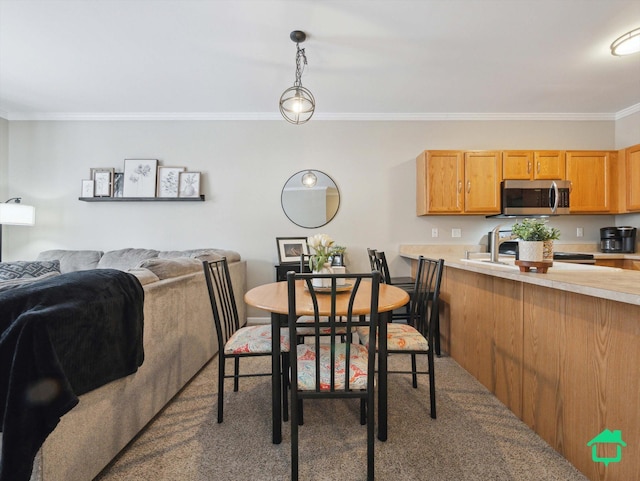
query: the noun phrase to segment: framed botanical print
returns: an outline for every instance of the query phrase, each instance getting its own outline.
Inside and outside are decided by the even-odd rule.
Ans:
[[[85,198],[86,197],[94,197],[94,180],[84,179],[86,180],[82,180],[81,197]]]
[[[279,259],[280,264],[292,263],[299,263],[302,254],[309,255],[309,249],[306,237],[276,237]]]
[[[179,179],[180,173],[186,171],[185,167],[174,167],[158,166],[157,193],[157,197],[178,197],[179,191]]]
[[[200,172],[179,172],[179,197],[200,197]]]
[[[93,196],[98,197],[112,197],[113,180],[114,168],[91,168],[91,178],[94,182],[94,192]]]
[[[156,191],[156,185],[157,169],[158,159],[124,159],[124,172],[123,197],[155,197]]]

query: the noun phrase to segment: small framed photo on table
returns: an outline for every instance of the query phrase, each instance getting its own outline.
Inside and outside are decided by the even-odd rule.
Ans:
[[[280,264],[284,264],[288,263],[292,264],[300,262],[300,258],[302,254],[309,255],[309,248],[306,237],[276,237],[279,259]]]
[[[184,198],[199,197],[200,195],[200,180],[201,172],[179,172],[179,193],[178,197]]]
[[[91,168],[91,178],[94,182],[94,197],[110,197],[112,196],[114,168]]]

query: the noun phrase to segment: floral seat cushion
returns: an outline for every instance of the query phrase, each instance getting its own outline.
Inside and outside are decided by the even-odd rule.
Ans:
[[[298,389],[307,391],[315,390],[316,384],[315,374],[316,352],[314,345],[306,344],[297,345]],[[349,387],[354,390],[367,388],[367,365],[368,351],[364,346],[356,344],[350,344]],[[320,390],[330,390],[331,362],[331,345],[320,345]],[[346,355],[346,343],[335,345],[335,389],[345,389]]]
[[[429,345],[427,339],[411,326],[406,324],[396,324],[394,323],[387,326],[387,347],[388,351],[428,351]],[[356,330],[363,345],[369,347],[369,328],[365,327],[360,327]],[[376,349],[379,347],[376,344]]]
[[[258,326],[245,326],[234,333],[226,343],[224,349],[225,354],[262,353],[270,353],[272,349],[271,325],[260,325]],[[281,329],[280,342],[280,346],[281,352],[289,352],[289,338],[288,329]]]

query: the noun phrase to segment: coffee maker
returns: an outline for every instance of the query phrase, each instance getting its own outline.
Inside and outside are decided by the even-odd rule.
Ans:
[[[606,253],[634,253],[636,248],[636,228],[629,226],[623,226],[619,227],[606,227],[600,229],[601,243],[601,252]]]

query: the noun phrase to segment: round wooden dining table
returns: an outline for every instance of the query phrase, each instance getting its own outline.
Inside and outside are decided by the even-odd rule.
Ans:
[[[280,353],[280,328],[287,325],[288,305],[287,281],[281,281],[257,286],[246,293],[244,299],[248,305],[271,312],[272,340],[272,404],[273,426],[273,444],[280,444],[282,439],[282,403]],[[410,299],[406,291],[392,285],[380,284],[378,306],[378,312],[380,313],[378,351],[378,439],[385,442],[387,438],[387,351],[386,334],[389,315],[392,311],[405,305]],[[369,315],[371,299],[371,282],[363,281],[356,294],[353,310],[354,315]],[[310,294],[303,286],[302,281],[296,281],[296,315],[301,316],[315,314]],[[347,305],[350,295],[346,292],[336,295],[336,315],[347,315]],[[330,302],[331,296],[318,296],[320,315],[329,315],[331,311]]]

